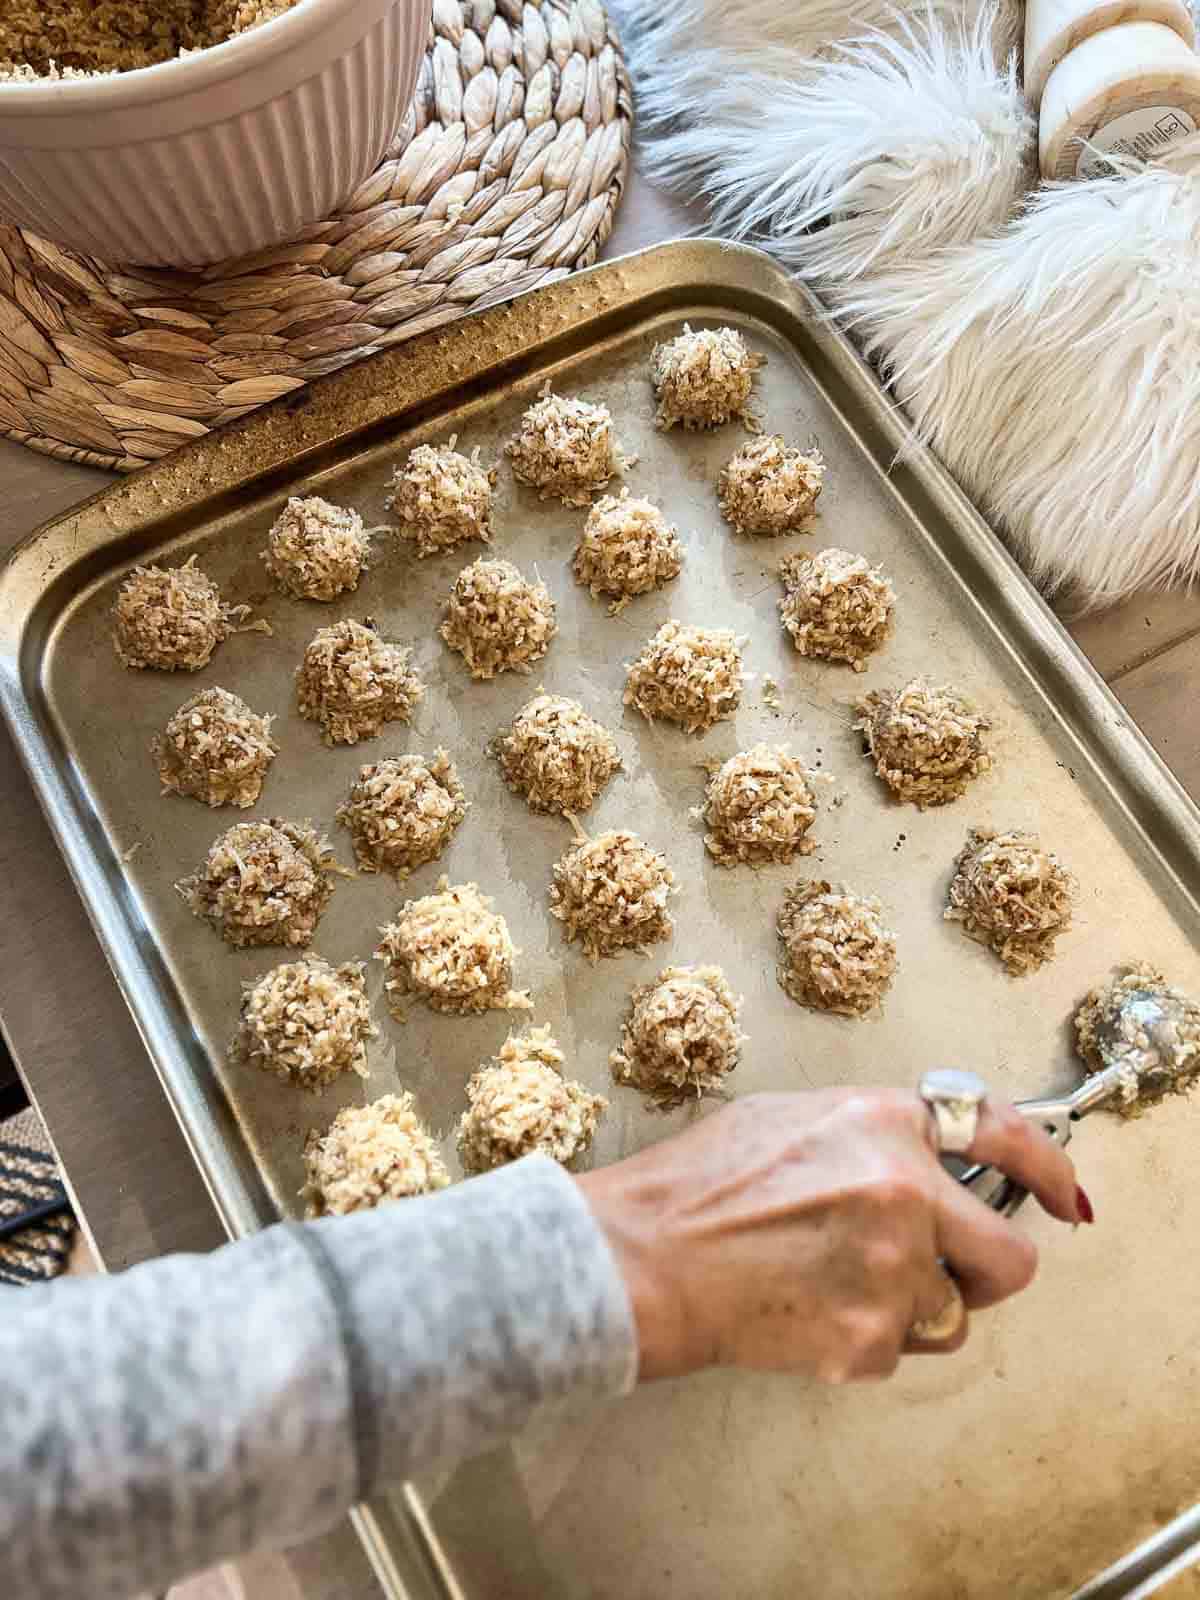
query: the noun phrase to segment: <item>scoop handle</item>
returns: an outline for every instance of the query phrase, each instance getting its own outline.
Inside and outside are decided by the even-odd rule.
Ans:
[[[1108,1073],[1101,1073],[1088,1080],[1069,1095],[1026,1100],[1016,1103],[1016,1108],[1027,1120],[1040,1126],[1055,1143],[1064,1148],[1071,1140],[1074,1122],[1096,1106],[1109,1098],[1116,1086],[1116,1076],[1108,1083]],[[1006,1216],[1012,1216],[1026,1199],[1027,1191],[999,1170],[986,1164],[977,1163],[963,1170],[958,1180],[991,1208]]]
[[[959,1182],[970,1189],[985,1204],[1002,1215],[1011,1216],[1017,1211],[1029,1192],[996,1168],[983,1164],[976,1164],[959,1175]]]

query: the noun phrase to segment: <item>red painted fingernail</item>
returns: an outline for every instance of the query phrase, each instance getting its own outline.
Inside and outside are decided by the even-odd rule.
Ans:
[[[1094,1212],[1090,1199],[1082,1187],[1076,1186],[1076,1201],[1079,1220],[1084,1223],[1093,1224],[1095,1220]]]

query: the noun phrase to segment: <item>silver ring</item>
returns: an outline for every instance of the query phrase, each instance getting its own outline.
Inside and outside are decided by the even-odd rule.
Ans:
[[[988,1093],[987,1085],[976,1074],[956,1069],[936,1069],[923,1074],[917,1092],[932,1113],[938,1152],[943,1154],[966,1155],[970,1150],[977,1132],[980,1108]]]

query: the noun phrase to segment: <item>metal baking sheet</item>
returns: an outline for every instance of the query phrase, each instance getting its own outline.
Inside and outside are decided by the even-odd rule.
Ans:
[[[352,858],[332,815],[360,764],[389,751],[450,749],[474,806],[444,859],[414,875],[406,892],[425,893],[443,870],[493,894],[522,950],[515,974],[566,1049],[570,1071],[612,1098],[594,1155],[606,1163],[663,1136],[706,1108],[658,1114],[608,1078],[627,991],[666,962],[719,960],[745,999],[746,1050],[736,1091],[855,1082],[910,1084],[927,1064],[958,1061],[1015,1097],[1073,1081],[1068,1018],[1083,992],[1123,958],[1148,957],[1189,988],[1199,988],[1200,823],[1193,807],[959,492],[927,455],[896,461],[904,430],[867,370],[785,274],[756,252],[688,241],[610,264],[381,356],[123,483],[31,538],[0,581],[0,681],[6,713],[157,1069],[231,1232],[298,1211],[303,1134],[349,1100],[410,1086],[456,1167],[451,1134],[467,1077],[520,1017],[387,1019],[370,963],[380,1031],[370,1078],[310,1098],[224,1059],[242,985],[280,959],[280,951],[230,952],[171,890],[234,816],[160,794],[148,741],[188,693],[215,682],[276,716],[281,750],[255,814],[314,818]],[[358,1518],[386,1588],[415,1596],[832,1600],[1047,1600],[1068,1594],[1196,1498],[1194,1443],[1200,1423],[1200,1281],[1192,1263],[1200,1210],[1193,1152],[1200,1110],[1179,1102],[1130,1127],[1093,1118],[1076,1147],[1101,1223],[1073,1235],[1027,1208],[1021,1219],[1043,1252],[1040,1280],[1019,1302],[978,1318],[969,1347],[952,1360],[909,1363],[889,1386],[830,1392],[790,1379],[719,1372],[649,1388],[612,1410],[543,1422],[513,1448],[384,1497]],[[357,594],[328,607],[292,603],[271,591],[257,555],[286,494],[316,491],[382,523],[389,469],[414,444],[454,435],[491,459],[545,379],[612,407],[636,489],[660,500],[687,543],[682,579],[613,618],[573,582],[568,566],[583,514],[539,501],[500,470],[495,551],[544,577],[558,602],[559,635],[535,673],[476,685],[434,633],[440,602],[473,548],[422,562],[387,544]],[[801,1011],[776,985],[773,914],[797,868],[727,871],[710,865],[689,809],[701,799],[702,763],[762,739],[784,742],[831,775],[840,803],[822,808],[807,868],[882,897],[899,938],[900,973],[880,1015],[858,1023]],[[577,696],[617,733],[627,766],[586,820],[590,829],[630,823],[667,853],[682,886],[669,945],[590,968],[547,914],[546,885],[569,831],[507,794],[484,746],[539,684]],[[651,346],[685,321],[735,323],[767,358],[759,402],[769,428],[821,445],[830,467],[815,533],[801,540],[736,542],[716,513],[713,479],[742,433],[657,433],[647,372]],[[969,824],[1033,828],[1074,867],[1083,888],[1076,924],[1048,969],[1019,983],[940,915],[955,854]],[[888,803],[851,728],[853,697],[923,670],[963,686],[994,719],[995,770],[956,805],[927,815]],[[414,725],[355,748],[330,751],[292,709],[291,676],[307,638],[333,617],[368,614],[412,646],[429,691]],[[197,677],[124,673],[107,642],[115,587],[137,560],[195,554],[229,597],[270,620],[275,636],[237,635]],[[898,588],[896,637],[863,675],[797,658],[777,623],[775,566],[790,549],[843,544],[883,563]],[[623,662],[669,616],[743,632],[753,681],[735,718],[696,740],[622,711]],[[333,960],[367,956],[402,895],[387,877],[338,885],[314,947]],[[763,696],[764,675],[780,684],[778,711]]]

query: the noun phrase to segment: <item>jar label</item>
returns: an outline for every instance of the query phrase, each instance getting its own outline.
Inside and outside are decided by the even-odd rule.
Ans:
[[[1110,174],[1112,169],[1104,156],[1110,153],[1142,160],[1149,160],[1163,153],[1166,148],[1177,140],[1196,131],[1197,123],[1188,112],[1178,107],[1159,105],[1131,111],[1098,128],[1080,154],[1076,167],[1076,176],[1084,180]]]

